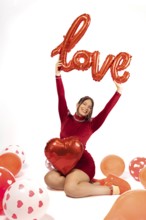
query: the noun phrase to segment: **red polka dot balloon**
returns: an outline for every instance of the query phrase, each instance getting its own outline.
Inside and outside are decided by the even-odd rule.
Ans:
[[[48,190],[43,188],[38,185],[34,184],[36,183],[28,180],[18,180],[10,186],[6,191],[3,200],[3,210],[6,216],[7,217],[11,220],[17,219],[24,220],[37,220],[43,217],[46,213],[48,207],[49,201]]]
[[[134,158],[130,163],[129,166],[129,170],[131,175],[136,181],[140,181],[139,176],[140,171],[145,165],[146,167],[146,158],[142,157],[138,157]]]

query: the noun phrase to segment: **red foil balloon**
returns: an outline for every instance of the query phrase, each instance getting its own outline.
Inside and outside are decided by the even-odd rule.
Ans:
[[[63,66],[62,64],[61,70],[68,72],[74,69],[74,66],[72,61],[69,61],[69,63],[67,63],[67,54],[80,40],[83,36],[87,30],[89,25],[90,25],[90,15],[88,14],[83,14],[81,15],[75,19],[75,20],[72,24],[67,33],[64,37],[64,41],[51,52],[51,57],[56,56],[54,55],[60,54],[60,58],[59,58],[62,62]]]
[[[7,189],[11,184],[15,182],[15,178],[11,172],[5,168],[4,167],[0,167],[0,210],[3,210],[3,205],[2,205],[4,194]]]
[[[89,52],[84,50],[80,50],[82,51],[77,51],[74,55],[72,59],[73,64],[75,69],[84,71],[85,70],[89,69],[90,65],[91,67],[91,63],[90,59],[91,57]],[[81,62],[81,59],[83,59],[83,62]]]
[[[130,190],[120,195],[113,205],[109,212],[104,219],[105,220],[145,220],[146,218],[146,190]]]
[[[102,80],[102,79],[111,66],[114,60],[115,56],[110,54],[111,55],[108,55],[103,63],[103,64],[100,69],[99,71],[99,67],[100,55],[99,51],[95,51],[94,53],[93,51],[92,58],[92,77],[95,81],[99,81]]]
[[[114,80],[119,83],[123,83],[127,81],[129,79],[130,75],[131,74],[127,71],[124,72],[123,75],[120,76],[118,73],[119,71],[123,70],[129,66],[131,61],[132,56],[129,54],[125,52],[120,52],[115,58],[115,59],[111,67],[111,73],[113,80]]]
[[[54,138],[49,141],[46,146],[44,152],[45,150],[45,155],[50,162],[51,162],[54,167],[55,168],[65,175],[73,169],[73,168],[82,156],[84,149],[84,145],[75,137],[70,137],[62,139],[58,138]]]
[[[12,174],[13,173],[14,176],[18,174],[21,169],[22,165],[22,162],[20,158],[17,154],[11,152],[7,152],[0,155],[0,166],[5,168],[9,170]]]
[[[124,160],[120,157],[116,155],[109,155],[105,157],[104,157],[102,161],[101,162],[100,167],[102,172],[105,176],[109,176],[107,175],[111,174],[118,176],[121,176],[123,173],[125,169],[125,164]]]
[[[146,158],[142,157],[137,157],[135,158],[130,162],[129,166],[129,170],[131,175],[136,181],[140,181],[139,179],[139,175],[140,171],[146,164]]]
[[[92,78],[96,81],[101,81],[104,76],[109,69],[111,70],[112,79],[119,83],[123,83],[127,81],[131,74],[127,71],[124,72],[122,76],[118,72],[123,70],[129,66],[132,56],[126,52],[122,52],[115,56],[111,54],[108,55],[102,65],[100,69],[99,68],[99,61],[100,55],[99,51],[90,52],[83,50],[78,51],[74,54],[73,58],[69,61],[67,61],[67,55],[81,39],[87,30],[90,24],[90,15],[88,14],[83,14],[78,17],[74,21],[64,37],[64,38],[63,42],[58,45],[51,53],[51,57],[55,56],[55,55],[59,54],[59,60],[61,60],[62,64],[59,68],[59,70],[63,70],[63,71],[67,72],[71,71],[75,69],[78,70],[83,70],[81,71],[88,70],[91,66],[92,72]],[[85,62],[81,62],[81,58],[83,58]]]

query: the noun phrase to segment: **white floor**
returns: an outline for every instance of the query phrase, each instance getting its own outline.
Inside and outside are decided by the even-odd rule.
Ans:
[[[109,211],[113,204],[119,196],[99,196],[84,198],[75,199],[73,198],[69,198],[65,196],[64,192],[60,191],[56,191],[50,190],[48,189],[49,200],[49,204],[48,209],[44,215],[40,220],[78,220],[82,219],[87,220],[91,219],[92,220],[103,220],[106,215]],[[20,179],[29,179],[43,187],[46,188],[46,186],[43,179],[44,175],[47,171],[47,169],[45,165],[45,158],[43,154],[43,150],[39,152],[39,151],[34,154],[28,154],[22,168],[19,173],[16,177],[16,181]],[[143,189],[143,187],[140,182],[134,180],[127,168],[121,177],[125,178],[131,185],[132,189]],[[0,220],[9,220],[5,215],[1,215]],[[21,220],[26,220],[24,219],[18,219]]]

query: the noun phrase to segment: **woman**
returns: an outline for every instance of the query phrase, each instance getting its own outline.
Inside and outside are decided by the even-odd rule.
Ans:
[[[57,190],[64,190],[65,194],[70,197],[78,198],[91,196],[104,195],[114,195],[121,194],[126,191],[130,189],[130,185],[124,180],[116,176],[110,175],[106,178],[102,180],[93,181],[95,173],[95,164],[93,159],[89,152],[86,149],[86,144],[88,140],[93,133],[98,130],[103,123],[110,112],[118,101],[121,95],[122,90],[121,85],[115,82],[117,90],[113,96],[103,109],[98,115],[91,119],[94,103],[91,97],[86,96],[80,99],[77,105],[76,112],[73,116],[68,109],[66,101],[63,83],[61,77],[61,72],[60,68],[62,63],[59,60],[56,65],[55,74],[56,72],[56,83],[58,96],[59,110],[59,114],[61,123],[61,127],[60,138],[65,138],[69,137],[74,136],[78,137],[83,144],[85,148],[84,152],[80,160],[75,166],[67,175],[63,175],[62,173],[55,169],[51,170],[45,175],[44,180],[48,187]]]

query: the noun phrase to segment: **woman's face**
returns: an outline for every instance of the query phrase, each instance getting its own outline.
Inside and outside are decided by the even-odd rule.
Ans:
[[[77,108],[79,105],[78,111],[79,116],[81,116],[85,117],[89,115],[91,113],[92,109],[92,101],[89,99],[86,100],[81,104],[80,105],[78,103]]]

